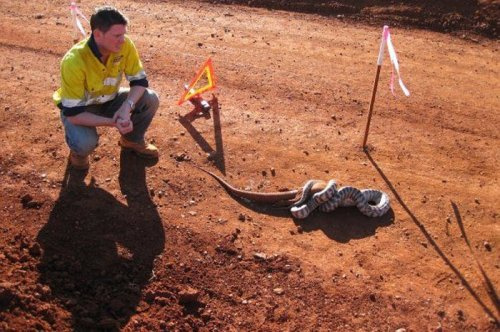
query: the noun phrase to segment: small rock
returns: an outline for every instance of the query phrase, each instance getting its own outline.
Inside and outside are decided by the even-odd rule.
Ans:
[[[238,220],[243,222],[247,219],[246,218],[245,214],[241,213],[240,213],[238,217]]]
[[[254,258],[262,260],[267,260],[267,255],[265,253],[257,252],[253,254]]]
[[[404,332],[408,331],[404,328],[400,328],[396,330],[394,331],[396,332]]]
[[[208,310],[207,311],[202,313],[201,316],[202,319],[205,323],[212,319],[211,312],[212,311]],[[173,325],[172,328],[174,327]]]
[[[280,295],[284,294],[284,292],[283,288],[277,287],[279,288],[274,288],[273,291],[275,294]]]
[[[188,213],[192,216],[196,216],[197,214],[197,212],[195,211],[189,211]]]
[[[271,175],[274,176],[276,175],[276,171],[275,168],[271,168],[270,171],[271,171]]]
[[[480,204],[480,200],[477,198],[474,199],[474,200],[476,204]]]
[[[182,290],[178,293],[179,297],[179,303],[184,305],[185,304],[194,303],[192,302],[197,302],[198,298],[200,294],[198,290],[194,289],[194,288],[189,287],[189,286]]]
[[[49,286],[45,285],[37,284],[36,289],[41,295],[45,297],[50,295],[51,294],[51,290]]]
[[[34,199],[30,194],[26,194],[22,196],[21,201],[23,208],[28,209],[37,209],[41,207],[42,205],[42,203],[32,200]]]
[[[184,153],[177,153],[174,157],[175,160],[179,162],[188,161],[192,160],[191,159],[189,156]]]
[[[267,173],[264,169],[262,172],[262,176],[265,176],[263,177],[267,176]]]
[[[26,194],[21,197],[21,202],[23,206],[27,206],[25,205],[33,200],[33,198],[30,194]]]
[[[492,250],[491,244],[487,241],[483,241],[485,242],[483,244],[486,249],[486,250],[491,252]]]
[[[36,19],[40,19],[44,18],[44,15],[42,14],[37,14],[33,17]]]
[[[298,227],[297,225],[297,229],[298,233],[302,234],[303,232],[303,227],[299,225]]]
[[[39,209],[43,204],[39,202],[35,201],[32,201],[28,202],[25,206],[26,209]]]

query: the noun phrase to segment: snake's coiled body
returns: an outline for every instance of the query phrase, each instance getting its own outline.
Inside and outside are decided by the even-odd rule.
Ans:
[[[311,198],[308,193],[309,187],[307,182],[305,186],[304,185],[302,199],[295,204],[290,210],[293,216],[298,219],[302,219],[307,218],[312,211],[319,207],[319,210],[323,212],[330,212],[334,210],[338,207],[352,206],[356,206],[360,212],[369,217],[380,217],[386,213],[390,208],[390,201],[388,195],[381,191],[373,189],[368,189],[360,190],[351,186],[343,187],[337,190],[335,181],[330,180],[323,191],[313,194]]]
[[[292,190],[283,192],[261,193],[237,189],[220,177],[213,173],[200,167],[193,165],[195,167],[208,174],[218,181],[222,187],[226,189],[230,194],[236,197],[258,203],[272,204],[278,206],[290,208],[292,215],[298,219],[305,219],[317,208],[323,212],[330,212],[334,210],[338,207],[351,206],[355,206],[365,215],[371,217],[379,217],[385,214],[390,208],[390,203],[388,195],[381,191],[373,189],[366,189],[362,190],[352,187],[343,187],[338,190],[335,181],[331,180],[327,183],[320,180],[308,180],[302,189]]]

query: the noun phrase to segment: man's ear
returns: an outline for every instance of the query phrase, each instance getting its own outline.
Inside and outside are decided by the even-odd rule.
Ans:
[[[100,39],[101,37],[102,39],[103,33],[101,30],[98,29],[96,29],[92,32],[94,36],[95,37]]]

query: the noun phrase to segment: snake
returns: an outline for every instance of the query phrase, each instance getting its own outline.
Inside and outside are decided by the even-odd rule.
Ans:
[[[257,192],[238,189],[214,173],[196,165],[191,165],[206,173],[215,179],[231,196],[257,203],[262,203],[271,204],[289,209],[293,217],[297,219],[305,219],[316,209],[322,212],[331,212],[340,207],[356,206],[361,213],[369,217],[380,217],[387,213],[390,208],[390,201],[389,197],[385,192],[374,189],[366,189],[360,190],[351,186],[340,187],[337,191],[337,185],[335,180],[330,180],[326,182],[322,180],[308,180],[301,188],[293,190],[276,192]]]

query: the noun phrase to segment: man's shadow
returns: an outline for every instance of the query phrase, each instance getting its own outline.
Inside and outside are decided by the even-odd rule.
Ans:
[[[120,202],[108,192],[98,187],[93,178],[88,186],[83,182],[87,174],[67,168],[61,192],[46,224],[39,233],[37,239],[42,248],[43,255],[39,264],[40,282],[49,286],[52,294],[72,313],[73,330],[88,330],[103,329],[116,330],[124,326],[137,310],[142,290],[153,276],[153,264],[155,257],[163,251],[165,243],[165,237],[161,219],[149,196],[145,180],[145,170],[147,162],[128,152],[122,151],[119,181],[122,192],[126,198],[126,204]]]

